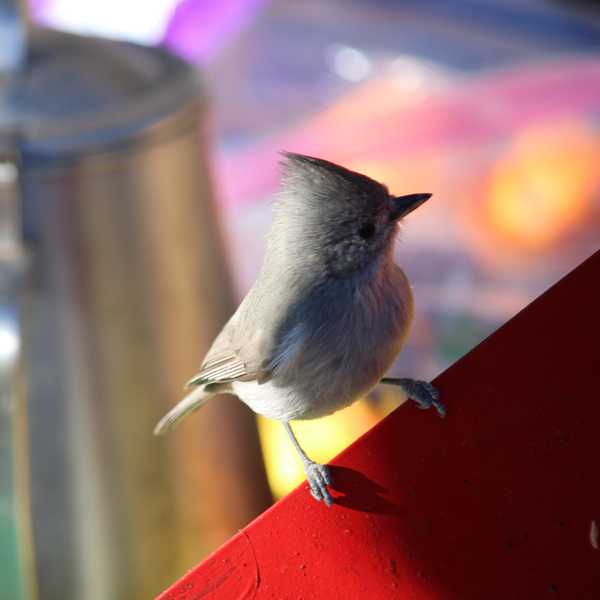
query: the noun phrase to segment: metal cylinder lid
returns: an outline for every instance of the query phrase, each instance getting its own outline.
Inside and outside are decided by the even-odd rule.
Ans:
[[[181,60],[161,49],[43,29],[34,29],[29,32],[27,50],[19,69],[0,79],[0,128],[17,130],[23,155],[40,159],[62,159],[97,152],[135,140],[141,133],[175,112],[183,105],[198,97],[200,84],[197,72]]]

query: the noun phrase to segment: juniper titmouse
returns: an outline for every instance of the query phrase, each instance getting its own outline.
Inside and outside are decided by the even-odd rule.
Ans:
[[[333,502],[327,487],[332,483],[328,468],[310,460],[299,445],[289,424],[290,420],[319,418],[347,406],[380,382],[398,384],[423,408],[434,406],[442,417],[445,410],[431,384],[407,379],[380,379],[401,350],[412,320],[413,302],[407,277],[393,261],[393,246],[400,220],[430,197],[430,193],[393,197],[381,183],[327,161],[298,154],[284,154],[282,188],[276,204],[274,221],[268,236],[265,260],[256,282],[209,350],[199,371],[187,384],[194,389],[158,423],[154,433],[162,434],[217,393],[234,393],[255,412],[282,422],[301,457],[313,496],[329,505]]]

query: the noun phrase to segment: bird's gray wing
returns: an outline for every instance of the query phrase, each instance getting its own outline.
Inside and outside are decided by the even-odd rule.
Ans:
[[[219,353],[215,355],[209,355],[197,373],[186,383],[186,387],[210,384],[215,383],[225,383],[240,380],[249,380],[258,378],[261,373],[252,372],[235,352],[230,352],[226,353]]]
[[[219,334],[207,354],[198,372],[187,382],[186,387],[214,384],[227,383],[234,381],[247,381],[256,380],[262,383],[270,379],[270,370],[266,365],[268,361],[262,361],[260,350],[255,344],[241,344],[236,331],[236,327],[238,320],[237,312]]]
[[[274,361],[269,359],[272,355],[272,336],[265,335],[264,329],[252,325],[264,321],[261,315],[249,322],[244,316],[247,306],[247,297],[216,338],[204,359],[199,371],[188,381],[186,387],[194,387],[173,409],[159,421],[153,433],[160,435],[171,429],[185,417],[199,408],[216,393],[232,391],[228,384],[234,381],[256,381],[263,384],[272,377]]]

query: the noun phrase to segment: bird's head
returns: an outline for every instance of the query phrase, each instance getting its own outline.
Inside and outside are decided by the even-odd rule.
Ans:
[[[284,153],[282,186],[277,205],[274,224],[269,236],[271,251],[291,255],[291,263],[325,269],[331,276],[346,277],[377,263],[383,258],[390,256],[399,221],[432,196],[426,193],[392,196],[384,185],[368,177],[325,160],[294,153]]]

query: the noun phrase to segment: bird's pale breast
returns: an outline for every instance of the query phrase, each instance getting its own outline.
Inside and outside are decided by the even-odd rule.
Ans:
[[[374,387],[395,359],[405,340],[412,318],[412,296],[406,278],[400,269],[393,265],[386,277],[359,287],[352,296],[338,298],[336,307],[321,307],[329,316],[327,323],[313,327],[309,315],[301,325],[302,335],[295,333],[295,351],[290,351],[285,363],[280,365],[268,382],[233,382],[233,392],[256,412],[269,418],[284,420],[318,418],[347,406]]]

